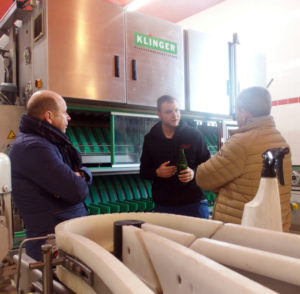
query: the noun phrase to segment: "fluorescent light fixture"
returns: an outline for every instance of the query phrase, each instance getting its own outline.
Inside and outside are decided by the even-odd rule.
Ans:
[[[133,11],[137,10],[148,3],[149,2],[151,1],[149,0],[133,0],[133,1],[129,3],[129,4],[125,6],[125,9],[129,11]]]

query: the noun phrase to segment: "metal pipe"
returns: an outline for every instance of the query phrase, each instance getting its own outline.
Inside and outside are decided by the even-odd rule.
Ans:
[[[116,116],[112,115],[110,117],[110,133],[111,137],[110,139],[111,143],[110,141],[111,147],[111,165],[114,165],[115,163],[115,117]]]
[[[42,244],[43,258],[43,264],[44,262],[43,271],[43,293],[46,294],[52,294],[53,292],[53,278],[51,258],[52,249],[52,245],[50,244],[44,244],[43,246]]]
[[[139,228],[141,228],[141,226],[144,222],[145,221],[135,220],[121,220],[119,221],[114,222],[114,229],[113,233],[114,247],[114,254],[118,259],[122,261],[123,255],[122,257],[123,245],[123,230],[122,232],[123,226],[135,226]]]
[[[235,109],[236,99],[238,95],[239,89],[238,85],[237,68],[237,51],[239,43],[238,34],[234,32],[233,36],[233,40],[231,44],[230,42],[230,77],[230,90],[231,104],[231,108],[230,112],[231,115],[235,113]]]
[[[271,80],[269,82],[266,86],[267,90],[268,89],[274,80],[274,78],[271,78]]]
[[[55,238],[55,234],[50,234],[46,236],[45,236],[30,238],[28,238],[22,241],[19,246],[18,255],[17,271],[17,275],[16,288],[18,294],[19,292],[20,274],[21,268],[21,261],[22,249],[25,243],[32,241],[40,240],[53,239]]]

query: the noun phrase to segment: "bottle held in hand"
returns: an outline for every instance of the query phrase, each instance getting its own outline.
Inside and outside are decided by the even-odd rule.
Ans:
[[[180,174],[181,171],[187,169],[188,165],[185,155],[184,150],[184,148],[180,148],[179,153],[179,155],[178,160],[176,165],[177,169],[177,173]]]

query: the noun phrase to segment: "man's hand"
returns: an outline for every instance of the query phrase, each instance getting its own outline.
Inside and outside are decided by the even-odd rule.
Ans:
[[[162,163],[159,168],[156,169],[156,175],[159,177],[164,178],[168,178],[174,176],[176,172],[176,167],[174,165],[170,166],[167,165],[171,162],[169,161],[166,162]]]
[[[75,175],[80,176],[78,177],[82,177],[81,173],[77,171],[74,171]]]
[[[183,183],[187,183],[191,181],[192,179],[193,181],[194,175],[194,171],[190,168],[189,167],[186,169],[181,171],[178,176],[179,181]]]

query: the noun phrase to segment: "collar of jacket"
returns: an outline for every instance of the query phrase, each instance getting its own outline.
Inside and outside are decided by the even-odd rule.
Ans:
[[[162,124],[160,120],[158,123],[154,125],[150,131],[150,133],[151,135],[163,138],[165,138],[165,137],[162,131]],[[176,128],[175,133],[173,137],[173,138],[177,136],[178,134],[182,132],[182,130],[186,127],[186,123],[184,121],[180,120],[179,124]]]
[[[230,136],[234,135],[234,134],[246,132],[250,130],[260,128],[265,126],[274,127],[275,127],[275,123],[273,117],[269,115],[268,116],[256,117],[250,119],[246,125],[240,128],[233,130],[229,130],[229,132]]]

